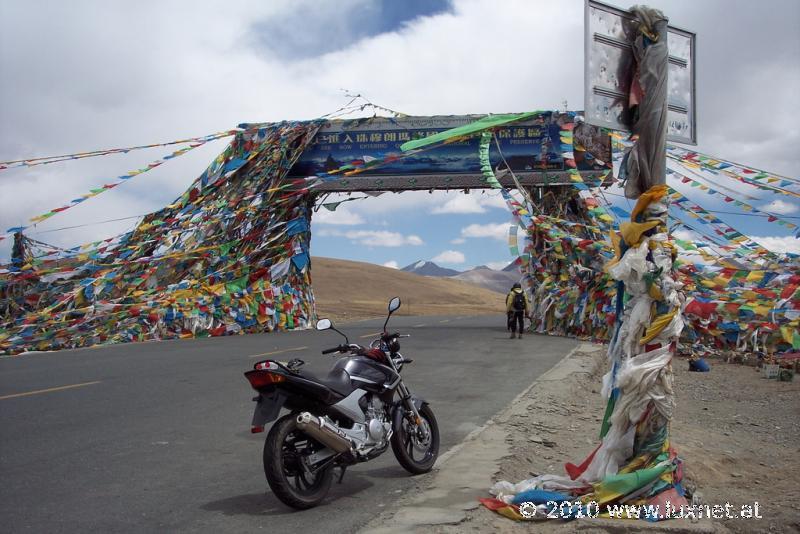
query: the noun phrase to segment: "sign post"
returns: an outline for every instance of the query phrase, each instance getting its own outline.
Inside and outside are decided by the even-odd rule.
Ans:
[[[682,309],[685,299],[672,268],[677,253],[669,240],[667,222],[666,139],[694,144],[696,137],[694,84],[694,34],[667,26],[668,19],[661,11],[639,5],[626,12],[593,0],[586,0],[586,56],[585,105],[587,122],[613,129],[630,131],[634,146],[624,155],[619,178],[625,182],[625,196],[637,201],[629,219],[610,235],[617,255],[605,268],[610,277],[617,281],[617,326],[609,346],[610,369],[603,381],[607,404],[597,451],[581,466],[580,480],[599,486],[610,476],[661,470],[660,479],[667,482],[636,496],[654,501],[670,492],[670,498],[680,480],[680,460],[670,445],[669,430],[674,406],[672,360],[683,325]]]

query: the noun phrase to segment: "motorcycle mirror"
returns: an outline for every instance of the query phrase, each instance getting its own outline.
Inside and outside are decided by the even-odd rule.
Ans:
[[[336,328],[335,328],[330,320],[326,318],[317,320],[316,329],[320,331],[330,329],[338,333],[344,337],[347,344],[349,344],[349,340],[347,336]]]
[[[389,319],[393,312],[400,308],[401,302],[399,297],[394,297],[389,301],[388,310],[389,312],[383,327],[383,331],[386,332],[386,328]]]

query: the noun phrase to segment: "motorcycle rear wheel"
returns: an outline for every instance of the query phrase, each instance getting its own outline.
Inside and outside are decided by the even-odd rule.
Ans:
[[[426,403],[419,411],[423,424],[428,429],[428,439],[423,439],[416,431],[416,426],[411,424],[405,417],[395,418],[391,443],[394,454],[401,466],[412,474],[422,474],[430,471],[433,467],[438,456],[439,444],[439,433],[437,421],[430,407]]]
[[[264,469],[267,481],[275,496],[285,504],[293,508],[303,510],[316,506],[324,500],[332,483],[333,470],[331,465],[312,475],[303,470],[302,459],[323,447],[296,427],[297,414],[289,414],[278,420],[271,429],[265,442],[263,457]]]

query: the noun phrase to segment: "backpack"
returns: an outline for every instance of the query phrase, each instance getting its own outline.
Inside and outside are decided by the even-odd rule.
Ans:
[[[514,292],[513,303],[512,301],[512,306],[515,311],[524,311],[526,307],[525,297],[524,293],[520,291],[521,292]]]

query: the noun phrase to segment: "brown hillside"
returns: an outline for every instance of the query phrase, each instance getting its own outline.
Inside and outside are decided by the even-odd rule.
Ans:
[[[398,315],[469,315],[503,313],[504,309],[504,295],[464,282],[443,278],[427,277],[366,263],[326,258],[314,257],[311,264],[311,272],[318,316],[331,318],[340,321],[385,316],[389,298],[398,295],[403,303]]]

